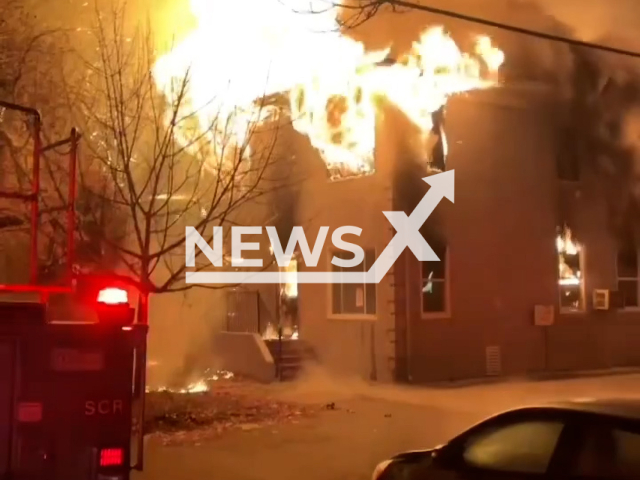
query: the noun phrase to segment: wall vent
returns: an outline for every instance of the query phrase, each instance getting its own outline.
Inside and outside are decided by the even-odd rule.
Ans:
[[[486,376],[497,376],[501,375],[502,371],[501,346],[486,346]]]

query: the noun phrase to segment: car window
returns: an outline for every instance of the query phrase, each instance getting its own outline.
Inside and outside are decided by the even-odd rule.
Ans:
[[[582,436],[582,443],[577,455],[573,472],[574,476],[586,478],[619,480],[640,479],[640,433],[621,429],[601,427],[591,427],[586,430]]]
[[[479,432],[471,437],[465,444],[463,456],[466,465],[476,468],[505,472],[539,474],[546,472],[554,452],[564,425],[558,421],[536,421],[518,422]]]

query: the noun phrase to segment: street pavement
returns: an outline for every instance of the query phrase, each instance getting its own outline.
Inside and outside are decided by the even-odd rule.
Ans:
[[[145,473],[133,477],[137,480],[298,480],[365,480],[370,478],[373,469],[379,461],[398,451],[434,446],[445,441],[463,429],[486,416],[514,406],[571,398],[591,398],[640,397],[640,374],[630,374],[547,381],[516,381],[491,384],[459,386],[455,388],[429,388],[371,385],[355,382],[333,382],[328,379],[270,387],[269,394],[307,403],[335,404],[335,408],[325,408],[318,415],[289,424],[229,432],[220,437],[195,445],[164,446],[151,439],[147,444]]]

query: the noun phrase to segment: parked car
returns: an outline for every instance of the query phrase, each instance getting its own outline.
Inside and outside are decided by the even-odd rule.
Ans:
[[[431,449],[401,453],[379,464],[374,471],[373,480],[477,480],[501,479],[506,480],[541,480],[545,479],[572,480],[640,480],[640,399],[626,400],[596,400],[574,401],[513,409],[484,420],[441,446]]]

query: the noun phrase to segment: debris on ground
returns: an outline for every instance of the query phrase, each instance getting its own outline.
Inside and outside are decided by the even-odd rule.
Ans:
[[[182,443],[196,443],[233,429],[249,431],[259,428],[293,422],[313,414],[316,408],[310,406],[284,402],[271,398],[263,392],[237,382],[228,382],[216,381],[208,391],[187,394],[173,391],[162,391],[148,392],[146,397],[145,428],[148,433],[165,444]]]

